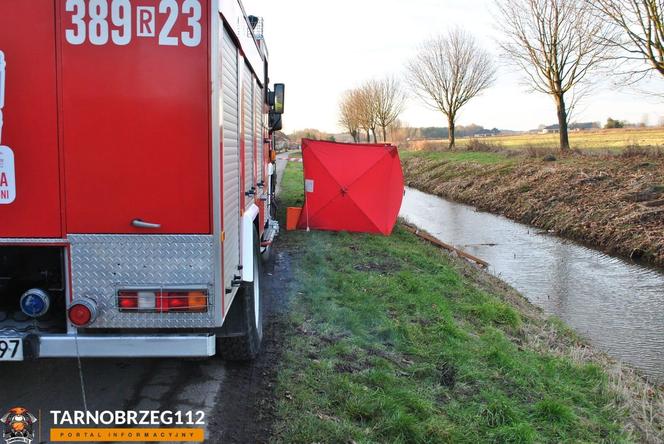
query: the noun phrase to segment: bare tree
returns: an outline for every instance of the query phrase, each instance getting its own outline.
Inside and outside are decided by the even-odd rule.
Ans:
[[[391,76],[379,81],[375,84],[376,88],[374,98],[376,102],[375,110],[376,114],[376,121],[378,125],[382,130],[383,141],[387,142],[387,129],[396,121],[403,110],[406,98],[401,88],[399,81]]]
[[[348,130],[355,141],[360,142],[360,129],[366,131],[367,142],[371,142],[371,137],[373,134],[373,141],[377,143],[377,136],[376,131],[379,126],[382,130],[383,140],[387,139],[387,128],[396,120],[403,109],[405,101],[405,96],[401,89],[398,80],[391,78],[387,78],[381,81],[371,80],[366,82],[359,87],[345,93],[340,103],[340,118],[339,123]]]
[[[524,74],[527,82],[533,90],[551,95],[555,100],[559,126],[560,150],[565,151],[569,150],[568,120],[569,105],[566,101],[568,92],[582,98],[585,89],[589,86],[588,78],[606,59],[610,49],[603,41],[610,34],[607,26],[592,10],[588,0],[497,0],[501,23],[506,38],[501,44],[503,51]]]
[[[403,121],[402,123],[400,119],[395,119],[389,126],[387,129],[391,142],[395,143],[399,143],[405,141],[406,137],[404,137],[404,133],[405,135],[408,129],[404,127]]]
[[[636,81],[651,73],[656,72],[664,77],[664,0],[587,0],[590,6],[594,8],[602,17],[619,31],[606,36],[605,43],[620,50],[618,57],[628,63],[628,72]],[[648,65],[644,67],[632,65],[631,61],[644,62]]]
[[[388,129],[390,136],[391,141],[400,141],[402,132],[403,132],[404,126],[400,119],[396,118],[389,126]]]
[[[455,122],[460,109],[472,99],[491,86],[495,79],[496,70],[492,59],[488,52],[481,48],[471,35],[460,29],[456,29],[423,44],[416,58],[408,64],[408,79],[415,93],[428,105],[440,111],[447,117],[449,130],[449,147],[453,148],[455,144]]]
[[[359,142],[360,133],[359,132],[361,124],[356,96],[357,95],[353,90],[345,92],[340,103],[339,118],[339,122],[350,134],[354,142]]]
[[[416,136],[417,129],[412,127],[408,124],[404,122],[397,118],[394,122],[389,125],[388,130],[390,141],[396,143],[402,144],[407,142]]]
[[[377,119],[377,95],[378,87],[376,81],[371,80],[364,83],[362,86],[355,90],[355,99],[359,117],[360,127],[366,131],[367,137],[367,142],[371,142],[370,134],[373,134],[374,142],[377,142],[376,133],[376,128],[378,124]]]

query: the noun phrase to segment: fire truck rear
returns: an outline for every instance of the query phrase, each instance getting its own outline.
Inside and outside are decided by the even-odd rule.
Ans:
[[[251,359],[258,353],[262,337],[261,263],[280,227],[273,218],[275,175],[272,132],[281,128],[284,88],[280,83],[269,90],[267,49],[262,33],[262,19],[246,15],[239,0],[54,0],[50,1],[0,1],[0,361],[53,357],[206,357],[219,353],[227,359]]]

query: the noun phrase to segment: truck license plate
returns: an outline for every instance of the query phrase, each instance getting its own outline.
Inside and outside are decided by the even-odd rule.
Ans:
[[[23,361],[23,343],[22,338],[18,337],[0,337],[0,361]]]

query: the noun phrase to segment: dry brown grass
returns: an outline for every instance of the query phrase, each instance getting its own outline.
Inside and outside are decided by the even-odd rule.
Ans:
[[[660,147],[644,147],[637,144],[631,144],[624,149],[620,152],[615,154],[619,157],[628,159],[631,158],[639,158],[660,159],[664,158],[664,148]]]
[[[481,152],[504,152],[505,150],[502,144],[496,143],[490,141],[473,138],[467,144],[464,148],[466,151]]]
[[[439,140],[416,140],[408,142],[407,149],[413,151],[424,151],[428,152],[435,151],[442,151],[447,149],[448,147],[447,141]]]

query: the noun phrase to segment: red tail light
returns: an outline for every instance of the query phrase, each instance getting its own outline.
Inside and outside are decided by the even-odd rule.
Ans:
[[[80,299],[75,299],[68,310],[68,316],[71,323],[77,327],[84,327],[92,323],[96,319],[97,313],[96,303],[90,299],[84,298],[78,298]]]
[[[171,310],[175,310],[179,309],[188,308],[188,298],[184,297],[173,296],[169,298],[171,299],[167,299],[168,303],[168,308]]]
[[[206,291],[168,291],[143,290],[139,291],[120,291],[118,294],[118,309],[122,312],[149,313],[184,312],[207,312],[208,308],[208,295]]]
[[[118,304],[121,309],[138,309],[138,293],[132,292],[134,293],[120,293],[118,297]]]

